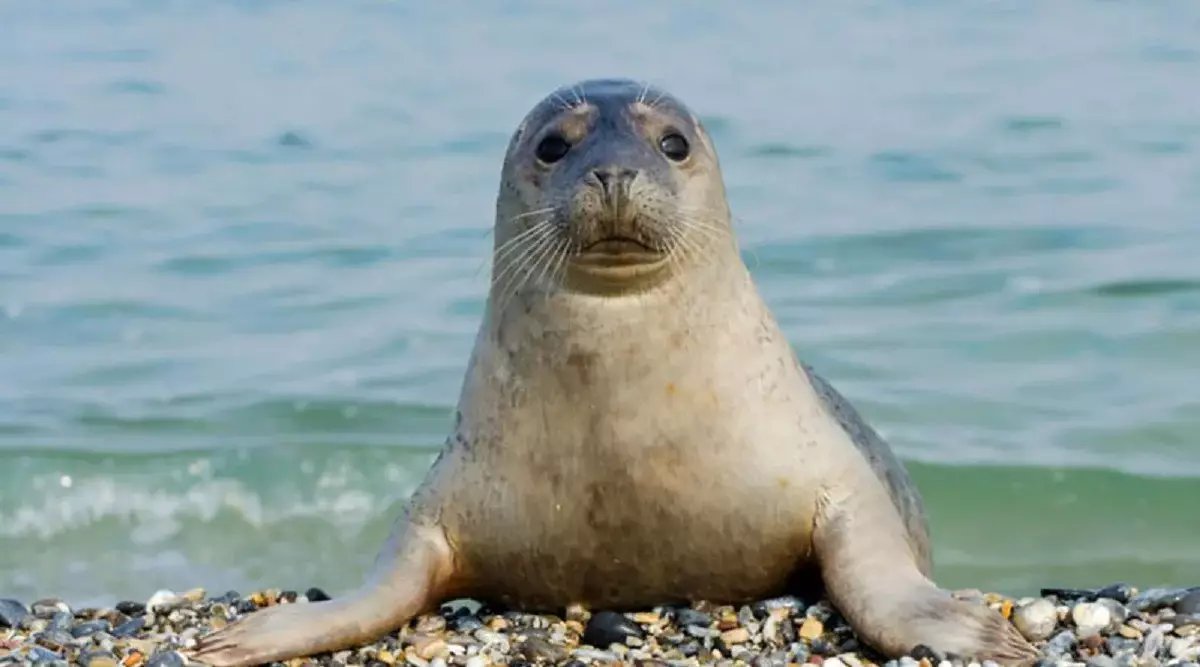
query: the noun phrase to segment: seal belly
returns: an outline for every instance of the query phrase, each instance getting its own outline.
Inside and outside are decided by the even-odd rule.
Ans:
[[[525,608],[557,608],[570,601],[605,607],[631,607],[697,599],[742,600],[778,590],[798,563],[798,556],[810,550],[800,502],[776,489],[759,494],[738,487],[739,475],[731,470],[702,481],[689,474],[647,466],[622,470],[590,470],[576,477],[563,470],[558,483],[531,488],[526,481],[505,480],[506,503],[477,508],[481,523],[468,528],[460,552],[481,595]]]
[[[572,601],[603,607],[630,607],[699,599],[736,601],[777,592],[810,551],[812,493],[800,455],[796,412],[787,395],[757,395],[736,383],[715,384],[694,378],[673,388],[657,379],[645,379],[663,386],[657,397],[640,382],[592,394],[593,400],[568,408],[549,396],[565,402],[572,393],[539,390],[540,402],[495,411],[490,432],[504,435],[471,451],[472,464],[489,470],[488,493],[462,488],[451,505],[459,509],[450,529],[479,595],[526,608],[554,609]],[[708,409],[697,409],[693,388],[713,399]],[[557,417],[550,428],[534,413],[544,411]],[[605,368],[592,364],[593,383],[602,381]],[[796,456],[779,455],[793,446]]]

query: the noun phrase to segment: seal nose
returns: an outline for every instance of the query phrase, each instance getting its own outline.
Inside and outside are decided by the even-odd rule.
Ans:
[[[599,183],[604,193],[606,199],[612,200],[625,194],[638,173],[638,170],[619,166],[610,165],[593,169],[591,174]]]

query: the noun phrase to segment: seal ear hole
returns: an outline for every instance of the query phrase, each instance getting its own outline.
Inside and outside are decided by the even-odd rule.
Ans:
[[[681,162],[687,159],[690,154],[690,145],[684,136],[676,131],[672,130],[665,133],[659,142],[659,147],[663,154],[670,159],[676,162]]]
[[[535,156],[542,162],[548,164],[552,164],[562,159],[569,151],[571,146],[561,134],[554,132],[544,137],[538,144],[535,149]]]

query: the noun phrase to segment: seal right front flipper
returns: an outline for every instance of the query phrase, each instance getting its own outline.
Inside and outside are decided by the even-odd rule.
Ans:
[[[223,629],[201,638],[195,648],[188,652],[188,658],[217,667],[246,667],[353,647],[371,641],[407,623],[411,618],[432,608],[440,602],[453,576],[451,550],[443,531],[435,526],[412,523],[404,516],[393,530],[368,581],[354,593],[328,601],[281,605],[251,613]]]
[[[955,599],[935,584],[916,567],[914,559],[897,556],[908,549],[899,516],[880,486],[868,484],[848,486],[841,484],[820,490],[812,542],[828,597],[867,644],[892,658],[906,654],[918,645],[975,659],[988,660],[1015,667],[1033,664],[1039,655],[1010,622],[989,608]]]

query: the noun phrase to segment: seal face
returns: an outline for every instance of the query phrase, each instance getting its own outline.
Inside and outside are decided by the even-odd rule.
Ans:
[[[703,600],[735,603],[800,586],[822,589],[866,643],[892,657],[919,646],[1010,664],[1028,663],[1036,652],[996,611],[954,600],[931,581],[928,527],[919,495],[899,460],[842,395],[798,359],[760,295],[738,252],[716,152],[698,117],[666,92],[626,80],[597,80],[554,91],[531,110],[514,133],[506,152],[496,206],[492,280],[488,303],[466,371],[454,431],[388,539],[372,577],[357,591],[329,602],[279,606],[259,611],[199,641],[192,657],[216,666],[248,665],[347,648],[395,629],[449,596],[477,597],[529,609],[555,609],[574,603],[613,609]]]
[[[508,220],[496,230],[498,276],[505,277],[503,265],[529,265],[531,257],[509,256],[502,251],[527,240],[536,240],[529,250],[546,256],[541,267],[557,269],[540,277],[570,284],[577,290],[601,293],[637,291],[653,285],[673,258],[685,250],[700,250],[684,232],[698,224],[691,219],[725,199],[721,180],[702,177],[716,170],[716,156],[698,120],[683,103],[663,91],[621,80],[600,80],[550,94],[527,115],[509,144],[498,203],[498,220]],[[679,205],[682,201],[698,202],[693,211]],[[717,191],[703,191],[714,184]]]

